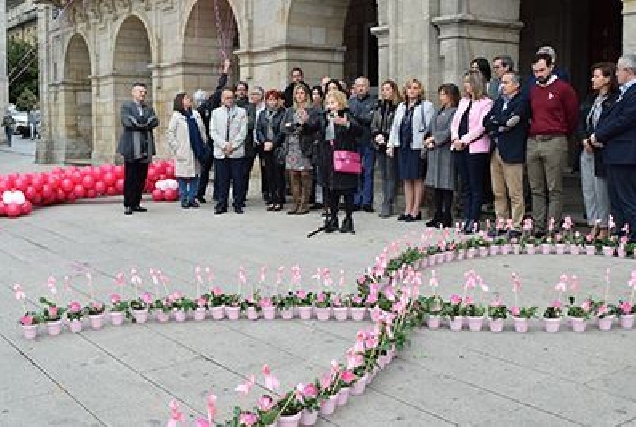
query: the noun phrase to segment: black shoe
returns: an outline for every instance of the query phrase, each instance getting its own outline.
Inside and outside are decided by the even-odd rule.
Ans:
[[[368,205],[364,205],[362,206],[362,210],[365,212],[371,213],[376,212],[371,204]]]
[[[405,220],[403,221],[406,222],[414,222],[416,221],[415,217],[411,215],[407,215]]]
[[[418,221],[422,220],[422,214],[420,210],[417,215],[414,217],[413,218],[414,221]]]
[[[190,205],[188,202],[182,202],[181,205],[182,208],[185,209],[189,209]]]
[[[216,207],[214,213],[216,215],[218,215],[223,214],[227,212],[227,208],[220,207]]]
[[[196,199],[199,203],[203,204],[207,203],[206,199],[202,196],[198,196]]]
[[[275,205],[272,204],[272,205],[267,206],[266,211],[269,211],[270,212],[275,210]]]
[[[124,212],[125,215],[132,215],[133,213],[133,209],[130,207],[125,207]]]
[[[200,207],[199,203],[195,200],[192,200],[189,204],[190,207],[194,208],[198,208]]]
[[[328,218],[325,221],[325,233],[332,233],[339,229],[339,221],[337,216],[332,216],[334,217]]]
[[[355,206],[354,204],[353,211],[356,212],[357,212],[361,210],[361,206],[356,204]]]
[[[239,206],[234,208],[234,212],[237,214],[244,214],[244,211],[242,207]]]
[[[342,226],[340,229],[341,234],[342,233],[348,233],[355,234],[353,223],[353,220],[351,216],[347,216],[343,221]]]
[[[273,211],[278,212],[282,210],[283,209],[283,205],[281,204],[276,204],[275,206],[274,204]]]
[[[406,214],[402,214],[397,217],[398,222],[399,221],[406,221],[408,217],[410,217],[411,216]]]
[[[316,210],[324,208],[322,203],[314,203],[308,207],[310,208],[308,209],[312,210]]]
[[[426,227],[433,228],[437,228],[439,227],[441,223],[440,216],[436,214],[430,221],[426,222]]]
[[[132,210],[135,212],[147,212],[148,210],[147,208],[141,206],[137,206],[132,208]]]
[[[536,231],[534,234],[537,239],[542,239],[546,236],[546,232],[544,231]]]

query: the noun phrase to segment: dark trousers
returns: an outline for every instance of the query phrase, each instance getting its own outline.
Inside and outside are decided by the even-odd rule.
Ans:
[[[270,189],[269,175],[266,173],[264,160],[267,153],[263,150],[263,146],[262,144],[257,147],[258,156],[261,172],[261,193],[268,199],[271,197],[269,193]]]
[[[489,153],[481,153],[469,154],[467,149],[460,152],[456,152],[454,156],[456,169],[462,182],[461,194],[464,213],[464,220],[479,222],[483,197],[483,190],[485,171],[489,163]]]
[[[436,210],[435,215],[436,219],[441,220],[445,214],[448,218],[452,217],[452,211],[453,191],[445,189],[435,188],[434,191],[434,201]]]
[[[354,200],[355,188],[350,190],[329,190],[329,206],[333,217],[337,217],[339,209],[339,204],[341,196],[343,196],[345,205],[345,212],[347,217],[352,217],[354,209]]]
[[[149,163],[137,161],[125,162],[124,169],[124,207],[129,207],[133,208],[139,206],[141,201],[147,175]]]
[[[233,206],[236,208],[244,206],[245,198],[244,177],[245,163],[243,158],[233,159],[228,158],[220,159],[216,158],[214,162],[214,175],[215,183],[218,182],[218,198],[216,206],[223,209],[227,209],[229,196],[230,184],[232,186]]]
[[[197,197],[201,198],[205,196],[209,182],[210,172],[213,165],[214,157],[210,154],[208,162],[201,165],[201,173],[199,178],[199,182],[197,194]]]
[[[262,174],[267,185],[266,192],[269,196],[271,204],[284,204],[285,200],[285,166],[277,163],[274,158],[273,151],[263,152],[261,156],[261,164],[263,169]]]
[[[636,243],[636,165],[627,164],[623,165],[606,165],[608,188],[608,193],[610,201],[610,211],[616,225],[616,230],[620,233],[626,223],[629,227],[629,233],[628,237],[631,242]]]
[[[252,154],[250,155],[246,155],[243,160],[243,165],[244,169],[243,174],[244,181],[243,186],[246,196],[249,191],[249,184],[252,170],[255,162],[256,154]]]

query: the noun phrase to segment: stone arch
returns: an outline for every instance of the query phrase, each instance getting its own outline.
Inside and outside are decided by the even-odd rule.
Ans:
[[[63,80],[60,89],[62,107],[64,111],[62,123],[64,133],[66,137],[65,158],[70,161],[77,160],[87,160],[91,158],[93,150],[92,84],[91,79],[92,62],[88,44],[84,36],[79,33],[75,33],[70,38],[65,50]]]
[[[231,76],[238,76],[239,65],[232,53],[240,48],[239,24],[233,3],[228,0],[195,0],[190,9],[183,29],[183,56],[182,61],[186,66],[183,70],[184,82],[184,90],[190,92],[199,88],[205,88],[210,91],[216,86],[218,77],[213,71],[218,71],[224,54],[232,60]],[[219,17],[222,29],[218,28],[216,12],[218,7]]]

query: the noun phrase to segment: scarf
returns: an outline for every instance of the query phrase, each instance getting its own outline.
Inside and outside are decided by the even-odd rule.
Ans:
[[[181,112],[186,119],[188,127],[189,137],[190,144],[193,152],[197,160],[201,163],[206,162],[209,152],[204,145],[200,132],[197,121],[192,111],[193,110],[185,110]]]

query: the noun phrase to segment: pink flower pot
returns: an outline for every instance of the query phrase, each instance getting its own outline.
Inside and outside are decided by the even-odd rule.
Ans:
[[[553,333],[555,333],[559,331],[561,322],[561,318],[551,319],[553,318],[544,318],[544,324],[546,332]]]
[[[519,244],[512,244],[513,252],[515,255],[520,255],[521,253],[521,245]]]
[[[565,244],[556,244],[555,246],[557,256],[558,255],[564,255],[565,253]]]
[[[24,338],[30,340],[35,339],[35,338],[37,334],[37,325],[22,325],[23,334]]]
[[[212,316],[213,320],[220,320],[224,319],[225,315],[225,306],[223,305],[221,306],[217,306],[213,307],[210,309]]]
[[[436,264],[443,264],[445,261],[445,257],[444,253],[437,253],[436,255],[435,253]]]
[[[489,254],[489,248],[487,247],[482,247],[484,246],[480,247],[479,248],[479,256],[483,258],[483,257],[487,257]]]
[[[317,307],[316,310],[316,316],[318,320],[323,321],[327,321],[330,317],[330,308],[328,307]]]
[[[497,245],[493,245],[489,247],[489,252],[490,256],[495,256],[499,254],[499,249],[501,248]]]
[[[270,307],[264,307],[262,308],[263,316],[265,320],[273,320],[275,319],[276,311],[276,307],[272,306]]]
[[[320,415],[324,416],[333,414],[335,410],[336,402],[339,396],[335,395],[334,396],[330,396],[329,398],[322,401],[321,404],[320,411]]]
[[[236,306],[237,307],[231,306],[226,306],[225,309],[227,318],[230,320],[237,320],[239,319],[240,311],[240,307]]]
[[[293,309],[281,309],[280,312],[281,318],[288,320],[293,319],[294,315]]]
[[[367,382],[367,375],[364,375],[364,376],[360,378],[355,382],[351,388],[350,394],[354,396],[359,396],[363,394],[365,390]]]
[[[609,257],[613,257],[614,255],[615,250],[614,247],[605,246],[604,248],[603,246],[603,252],[604,256]]]
[[[55,336],[60,334],[61,333],[62,321],[58,320],[56,321],[47,322],[47,330],[49,335],[51,336]]]
[[[571,318],[570,321],[572,329],[575,332],[584,332],[586,329],[587,324],[586,319],[582,318]]]
[[[142,310],[133,310],[133,316],[136,322],[136,323],[141,324],[146,323],[148,318],[148,311],[149,310],[146,309]]]
[[[512,251],[512,246],[509,244],[505,244],[501,246],[501,254],[503,255],[507,255],[511,253]]]
[[[280,427],[298,427],[300,422],[302,413],[300,412],[296,414],[291,416],[280,416],[278,420],[277,426]]]
[[[247,307],[246,313],[249,320],[257,320],[259,316],[256,307],[250,307]]]
[[[162,309],[157,309],[159,310],[155,312],[155,318],[158,322],[163,323],[165,323],[169,321],[169,312],[162,311],[164,310]]]
[[[351,316],[354,321],[363,321],[367,310],[365,307],[353,307],[349,310],[351,311]]]
[[[318,411],[311,411],[307,409],[304,409],[301,416],[300,424],[304,426],[311,426],[315,425],[318,419]]]
[[[387,353],[387,355],[379,355],[378,358],[378,365],[380,368],[381,369],[385,368],[390,362],[390,357]]]
[[[474,258],[476,253],[476,249],[474,248],[468,248],[466,254],[467,259],[472,259]]]
[[[69,327],[70,331],[74,333],[78,333],[82,331],[82,324],[81,320],[74,320],[70,322],[69,323]]]
[[[625,258],[626,256],[626,250],[622,248],[619,247],[617,250],[617,254],[618,258]]]
[[[418,259],[413,262],[413,269],[416,270],[420,270],[422,266],[422,260],[420,259]]]
[[[521,333],[525,333],[529,330],[528,329],[529,322],[527,318],[515,317],[513,317],[514,327],[516,332]]]
[[[620,317],[621,328],[626,329],[630,329],[633,327],[634,323],[634,319],[635,315],[633,314],[625,314]]]
[[[536,246],[532,244],[527,244],[525,248],[528,255],[535,255],[536,253]]]
[[[578,245],[574,244],[570,244],[569,251],[570,254],[575,255],[579,255],[580,253],[580,248]]]
[[[193,316],[195,321],[201,321],[205,320],[206,315],[207,311],[205,307],[197,307],[194,312],[194,314]]]
[[[101,329],[103,325],[104,315],[105,314],[98,314],[96,315],[89,315],[90,322],[92,329],[97,330]]]
[[[122,325],[125,317],[125,313],[124,312],[116,311],[112,311],[114,312],[110,312],[110,318],[111,324],[115,326],[119,326]]]
[[[455,252],[451,251],[446,251],[444,254],[446,264],[447,263],[452,262],[455,258]]]
[[[343,321],[347,320],[348,314],[348,308],[346,307],[334,307],[333,310],[334,315],[335,319],[339,321]]]
[[[541,244],[541,250],[542,254],[547,255],[551,254],[552,246],[551,244]]]
[[[178,322],[185,322],[186,318],[186,312],[183,310],[175,310],[174,313],[175,321]]]
[[[449,323],[450,325],[450,329],[453,331],[461,331],[463,324],[463,316],[457,316],[455,317],[450,319]]]
[[[438,315],[429,315],[427,321],[427,325],[429,329],[434,330],[438,329],[440,325],[441,321],[440,316]]]
[[[434,266],[436,263],[436,259],[434,255],[429,255],[428,258],[427,264],[430,268],[430,266]]]
[[[465,259],[466,257],[466,251],[464,250],[459,250],[456,257],[458,261],[461,261]]]
[[[502,332],[504,327],[504,319],[499,318],[497,319],[489,319],[489,328],[491,332]]]
[[[298,310],[300,319],[305,320],[311,320],[312,308],[311,306],[300,306],[302,307],[298,307]]]
[[[595,246],[591,245],[586,245],[585,247],[585,251],[586,255],[591,256],[595,255],[596,251],[596,250]]]
[[[340,390],[337,397],[337,401],[336,402],[337,406],[343,406],[347,404],[350,392],[350,387],[344,387],[340,389]]]
[[[481,331],[483,326],[484,318],[483,316],[467,316],[468,322],[469,330],[473,332],[477,332]]]
[[[612,316],[607,316],[603,318],[599,318],[598,321],[599,329],[602,331],[607,331],[611,330],[612,325],[614,318],[613,314]]]

